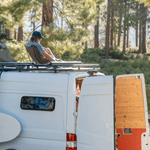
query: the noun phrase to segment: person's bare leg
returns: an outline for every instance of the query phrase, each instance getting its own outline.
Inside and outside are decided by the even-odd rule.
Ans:
[[[55,57],[52,52],[49,48],[43,48],[48,54],[53,56],[55,59]]]
[[[57,60],[55,61],[63,61],[60,59],[56,59],[56,58],[53,54],[51,50],[48,48],[43,48],[46,52],[54,58]]]

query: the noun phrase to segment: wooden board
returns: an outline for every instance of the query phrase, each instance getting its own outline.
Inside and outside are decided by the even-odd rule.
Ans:
[[[116,113],[115,117],[116,115],[116,118],[132,118],[130,119],[135,118],[144,118],[145,116],[145,114],[143,113],[138,113],[140,112],[136,113],[138,112],[134,113],[136,112],[130,113],[126,113],[118,112],[120,113]]]
[[[121,137],[117,137],[118,150],[141,150],[141,136],[143,132],[146,132],[146,126],[147,123],[145,119],[145,110],[146,112],[145,103],[144,82],[144,76],[141,74],[137,74],[135,75],[127,75],[117,76],[116,82],[116,86],[115,105],[116,127],[116,133],[121,135],[119,136]],[[131,131],[129,132],[124,133],[124,129],[128,129],[125,131]]]
[[[140,102],[135,102],[135,103],[128,101],[122,101],[124,102],[118,101],[115,106],[117,107],[115,108],[128,107],[132,107],[137,106],[135,107],[140,106],[144,106],[143,103],[144,102],[138,101]]]
[[[19,122],[13,117],[9,115],[2,113],[0,113],[0,143],[4,142],[8,142],[8,141],[12,140],[18,136],[21,130],[21,127]]]
[[[116,123],[116,128],[146,128],[145,123],[144,106],[143,97],[142,84],[141,79],[135,79],[137,78],[132,76],[130,77],[121,77],[117,78],[116,82],[116,86],[115,105]]]

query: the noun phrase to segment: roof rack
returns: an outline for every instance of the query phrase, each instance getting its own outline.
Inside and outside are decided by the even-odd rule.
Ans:
[[[99,72],[97,71],[101,68],[96,68],[100,65],[98,64],[84,64],[80,61],[63,61],[57,62],[53,61],[48,64],[41,64],[29,63],[25,63],[9,62],[4,63],[6,62],[4,62],[0,63],[0,72],[1,70],[0,76],[3,71],[54,71],[56,74],[56,72],[65,71],[73,71],[80,72],[84,71],[85,73],[85,71],[89,73],[89,74]]]

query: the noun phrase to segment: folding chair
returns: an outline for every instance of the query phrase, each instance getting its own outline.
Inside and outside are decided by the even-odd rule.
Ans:
[[[29,54],[33,60],[36,64],[45,64],[51,61],[47,60],[47,58],[41,55],[43,54],[40,54],[39,49],[38,51],[37,47],[26,47],[26,49]]]

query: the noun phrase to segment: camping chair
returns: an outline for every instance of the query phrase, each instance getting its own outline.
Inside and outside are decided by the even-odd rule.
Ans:
[[[37,47],[26,47],[26,49],[29,54],[33,60],[36,64],[45,64],[49,62],[51,62],[45,58],[47,57],[42,56],[42,54],[40,54],[39,49],[38,51]]]

